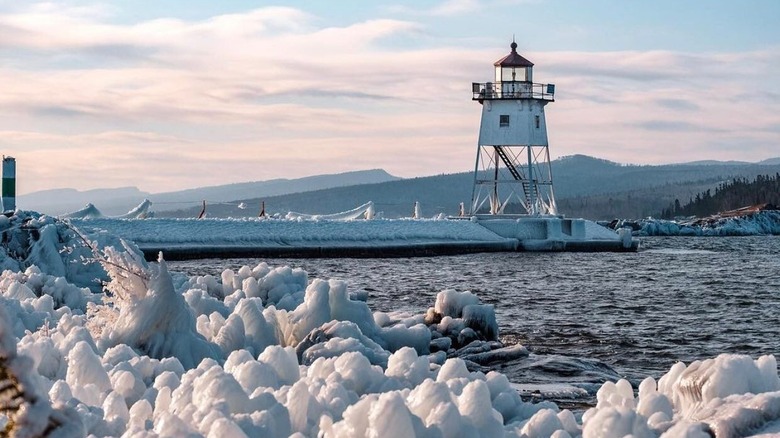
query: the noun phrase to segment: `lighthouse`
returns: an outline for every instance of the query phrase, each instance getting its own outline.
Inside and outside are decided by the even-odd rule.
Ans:
[[[533,82],[533,63],[517,52],[517,44],[513,41],[510,46],[511,52],[494,63],[495,75],[493,82],[472,83],[473,100],[482,104],[481,121],[475,166],[471,208],[471,215],[483,214],[500,215],[516,213],[534,216],[557,214],[553,188],[545,115],[545,106],[554,100],[555,85]]]

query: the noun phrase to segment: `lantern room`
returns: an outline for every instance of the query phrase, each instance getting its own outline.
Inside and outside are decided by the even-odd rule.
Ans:
[[[517,53],[517,45],[514,41],[510,45],[511,49],[510,53],[494,63],[495,75],[494,81],[482,83],[472,83],[473,99],[481,103],[487,100],[508,99],[512,100],[521,99],[536,99],[554,101],[555,88],[553,84],[533,83],[533,63]]]
[[[533,63],[517,53],[517,44],[513,41],[510,46],[511,48],[511,53],[494,63],[495,69],[495,81],[500,83],[509,82],[533,82],[532,73]]]

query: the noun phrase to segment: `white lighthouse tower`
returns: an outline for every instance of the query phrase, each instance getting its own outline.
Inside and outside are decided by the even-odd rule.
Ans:
[[[482,104],[482,111],[472,197],[471,214],[489,213],[493,215],[516,213],[538,216],[557,214],[553,188],[544,107],[554,100],[554,84],[533,83],[533,63],[516,52],[517,44],[513,41],[508,55],[495,62],[495,82],[472,83],[473,99]]]

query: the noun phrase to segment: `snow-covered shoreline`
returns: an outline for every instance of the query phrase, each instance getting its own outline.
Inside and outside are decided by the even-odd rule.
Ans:
[[[60,221],[33,215],[19,215],[0,221],[4,237],[0,260],[5,270],[0,277],[0,365],[14,376],[13,394],[2,392],[4,406],[12,406],[7,417],[0,413],[0,429],[8,427],[18,436],[33,436],[45,432],[53,436],[310,436],[516,436],[657,437],[741,436],[751,433],[777,431],[780,423],[780,381],[774,356],[751,357],[730,355],[675,366],[657,382],[650,377],[635,389],[626,380],[605,383],[597,393],[597,405],[580,416],[547,402],[533,404],[522,400],[514,384],[500,373],[474,371],[473,363],[501,362],[528,355],[525,347],[498,343],[499,326],[493,308],[468,291],[442,290],[426,314],[410,315],[371,311],[361,291],[349,291],[344,281],[312,279],[301,269],[260,265],[225,271],[219,276],[187,276],[168,271],[165,261],[146,263],[135,246],[102,233],[88,235],[94,247],[85,247],[80,235]],[[106,293],[93,293],[96,276],[106,283]]]

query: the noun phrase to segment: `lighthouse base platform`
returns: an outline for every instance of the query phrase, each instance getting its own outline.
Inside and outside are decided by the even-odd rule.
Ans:
[[[517,251],[564,251],[597,252],[603,251],[616,252],[627,252],[638,251],[639,241],[632,238],[630,229],[621,229],[616,232],[589,220],[578,218],[568,218],[557,215],[476,215],[469,219],[503,238],[518,239]]]

